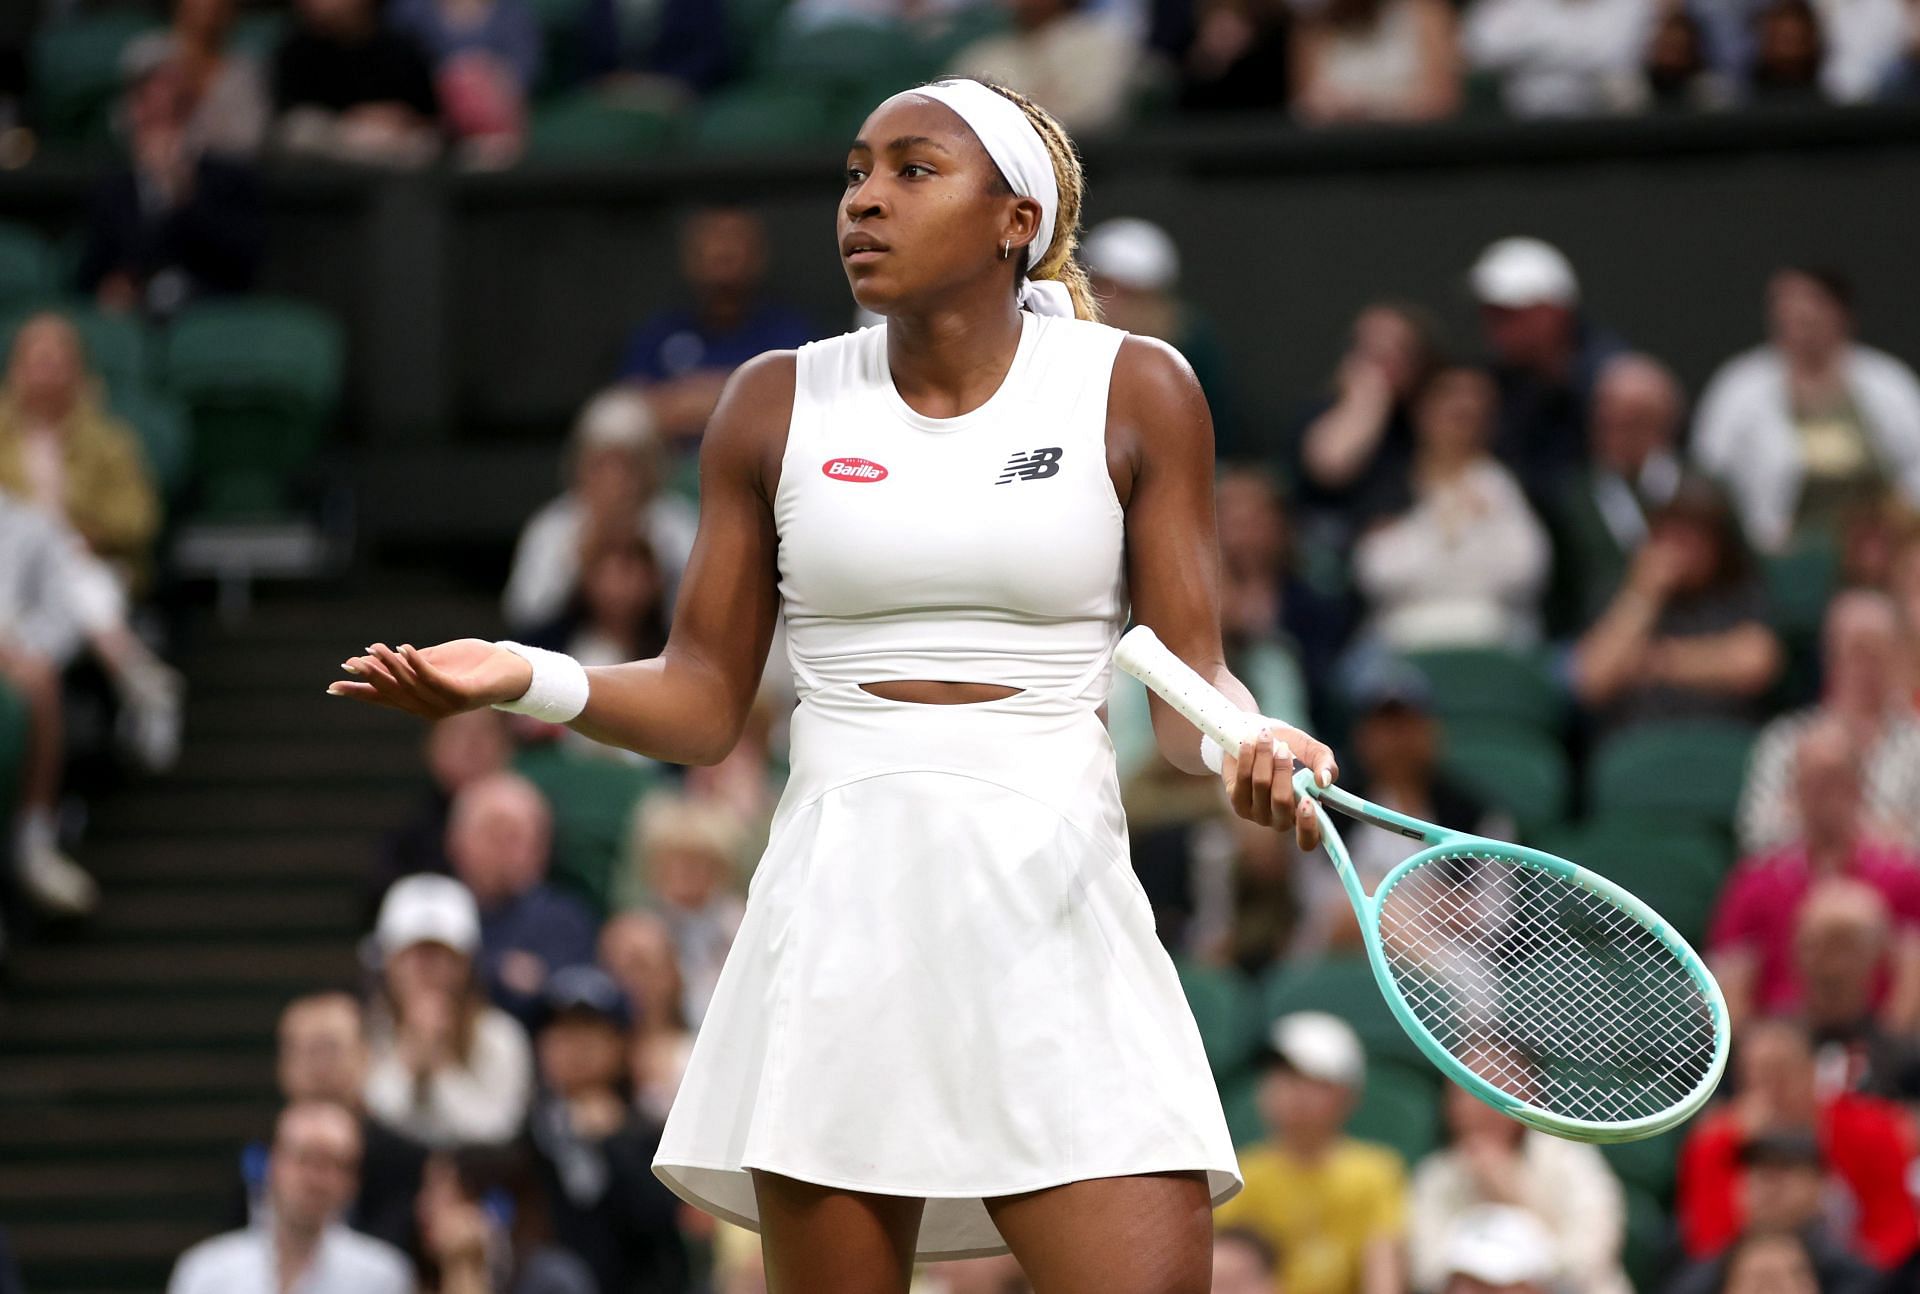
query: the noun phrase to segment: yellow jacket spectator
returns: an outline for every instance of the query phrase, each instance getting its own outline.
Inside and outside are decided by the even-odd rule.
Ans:
[[[100,557],[126,565],[132,583],[140,583],[160,521],[160,505],[150,468],[134,431],[106,411],[93,392],[78,334],[67,320],[49,312],[30,319],[16,335],[0,396],[0,489],[60,515]]]
[[[1276,1288],[1290,1294],[1401,1294],[1405,1289],[1406,1172],[1399,1155],[1386,1147],[1348,1138],[1342,1132],[1364,1085],[1364,1051],[1352,1030],[1336,1017],[1320,1012],[1299,1012],[1282,1017],[1273,1027],[1270,1067],[1261,1084],[1258,1104],[1270,1138],[1239,1153],[1244,1191],[1215,1211],[1216,1226],[1246,1228],[1266,1239],[1280,1255],[1281,1274]]]

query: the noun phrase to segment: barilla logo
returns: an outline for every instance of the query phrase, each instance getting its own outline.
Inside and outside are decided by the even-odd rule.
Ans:
[[[877,463],[860,458],[836,458],[825,463],[822,468],[823,474],[832,479],[853,482],[873,482],[884,480],[888,475],[888,469]]]

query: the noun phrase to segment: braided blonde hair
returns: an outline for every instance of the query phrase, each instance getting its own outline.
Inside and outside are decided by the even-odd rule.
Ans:
[[[1049,112],[1019,92],[1002,84],[981,82],[1019,107],[1044,143],[1052,163],[1059,197],[1051,246],[1038,250],[1039,261],[1025,260],[1027,278],[1058,281],[1066,287],[1073,302],[1076,318],[1098,322],[1100,311],[1085,268],[1076,260],[1086,182],[1079,154],[1067,131]],[[1036,250],[1030,247],[1022,254],[1031,259]]]

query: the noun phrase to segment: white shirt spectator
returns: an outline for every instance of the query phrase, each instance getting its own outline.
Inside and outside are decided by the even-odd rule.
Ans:
[[[89,636],[124,623],[125,599],[111,570],[86,550],[83,541],[55,515],[0,492],[0,644],[13,645],[63,667],[77,655]]]
[[[1633,106],[1643,53],[1657,13],[1653,0],[1474,0],[1467,10],[1461,36],[1463,53],[1470,68],[1501,75],[1504,107],[1515,116],[1532,117],[1620,112]]]
[[[216,1236],[189,1249],[177,1261],[167,1288],[168,1294],[412,1294],[414,1287],[412,1268],[400,1251],[385,1242],[355,1233],[336,1223],[324,1232],[310,1264],[291,1287],[282,1291],[271,1228],[260,1226]]]
[[[442,1068],[420,1084],[398,1053],[390,1027],[380,1030],[373,1039],[373,1057],[364,1089],[367,1111],[389,1127],[431,1147],[505,1143],[519,1134],[531,1101],[533,1065],[530,1046],[519,1023],[499,1009],[488,1006],[479,1012],[466,1065]]]
[[[546,504],[528,520],[519,537],[503,599],[503,615],[516,630],[540,626],[561,615],[578,584],[581,533],[587,517],[586,508],[571,494],[563,494]],[[693,545],[697,524],[696,508],[681,497],[662,494],[648,504],[638,527],[653,549],[666,585],[666,604],[670,608]]]
[[[1726,485],[1750,543],[1765,551],[1778,552],[1789,544],[1803,479],[1802,444],[1794,424],[1785,363],[1772,345],[1761,345],[1730,360],[1718,370],[1703,393],[1693,433],[1693,456],[1700,467]],[[1920,378],[1902,361],[1877,349],[1852,343],[1846,360],[1848,389],[1887,477],[1909,504],[1920,508]]]
[[[1082,11],[1065,14],[1034,31],[990,36],[965,48],[952,60],[957,74],[992,79],[1020,91],[1053,114],[1068,130],[1096,130],[1121,123],[1141,49],[1130,26],[1122,19],[1106,14]]]
[[[1482,458],[1449,483],[1425,489],[1411,509],[1365,534],[1354,548],[1354,580],[1372,609],[1372,628],[1386,645],[1400,652],[1446,647],[1525,647],[1539,637],[1538,604],[1550,567],[1550,540],[1511,473],[1490,458]]]
[[[1877,94],[1908,44],[1908,18],[1903,0],[1812,0],[1825,41],[1826,51],[1820,74],[1822,89],[1837,103],[1856,103],[1870,100]]]
[[[1631,1288],[1619,1263],[1626,1229],[1623,1190],[1602,1155],[1593,1147],[1528,1130],[1520,1144],[1519,1207],[1539,1218],[1556,1242],[1567,1294],[1630,1294]],[[1468,1212],[1489,1203],[1457,1149],[1441,1149],[1420,1160],[1413,1173],[1409,1191],[1408,1236],[1413,1288],[1438,1291],[1446,1282],[1447,1239],[1456,1222]]]
[[[1827,716],[1816,707],[1775,718],[1761,731],[1751,754],[1736,821],[1741,854],[1756,854],[1788,845],[1802,838],[1802,830],[1793,773],[1800,743],[1809,728]],[[1920,720],[1904,716],[1890,719],[1872,748],[1864,752],[1861,804],[1870,837],[1911,849],[1920,848],[1920,766]]]

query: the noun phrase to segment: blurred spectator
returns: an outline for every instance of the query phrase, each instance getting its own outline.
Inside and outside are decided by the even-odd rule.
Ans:
[[[1896,68],[1900,52],[1911,36],[1905,0],[1818,0],[1816,6],[1826,46],[1819,79],[1829,98],[1838,103],[1858,103],[1873,98]]]
[[[27,731],[16,805],[2,806],[14,820],[11,859],[14,874],[28,898],[48,911],[77,916],[93,909],[99,893],[90,875],[60,850],[57,813],[65,762],[65,709],[61,673],[85,645],[99,661],[120,698],[132,752],[149,771],[164,770],[178,754],[182,684],[179,675],[157,658],[125,624],[125,598],[111,571],[85,551],[81,538],[46,512],[0,489],[0,681],[17,693],[27,712]]]
[[[956,53],[950,64],[959,75],[989,79],[1016,89],[1049,111],[1071,132],[1096,132],[1123,124],[1141,50],[1127,22],[1113,14],[1095,11],[1085,0],[997,0],[1010,16],[1011,31],[984,37]]]
[[[471,894],[481,918],[477,977],[493,1002],[527,1026],[537,1017],[546,980],[555,970],[593,962],[597,929],[593,915],[580,900],[546,883],[552,836],[552,811],[541,791],[519,774],[503,771],[485,775],[464,785],[454,796],[448,823],[447,850],[455,875]]]
[[[1889,563],[1889,589],[1899,609],[1902,623],[1903,676],[1902,683],[1914,708],[1920,711],[1920,526],[1916,526],[1901,539]]]
[[[636,807],[625,879],[628,889],[623,908],[642,900],[660,914],[670,929],[685,984],[685,1014],[691,1026],[697,1030],[746,907],[737,889],[735,869],[742,845],[740,825],[724,806],[663,791],[650,794]]]
[[[1881,91],[1883,97],[1891,101],[1910,102],[1920,98],[1920,5],[1908,0],[1907,9],[1907,34],[1896,59],[1886,78]]]
[[[565,650],[587,665],[612,665],[656,656],[663,650],[667,636],[664,574],[649,541],[629,526],[617,526],[612,530],[583,534],[580,577],[573,604],[562,616],[554,636],[564,638]]]
[[[1640,722],[1695,718],[1750,719],[1781,668],[1783,650],[1765,618],[1764,595],[1727,504],[1710,484],[1684,479],[1668,502],[1651,515],[1648,535],[1604,613],[1574,644],[1568,666],[1573,694],[1609,730]]]
[[[1439,330],[1427,311],[1415,305],[1380,301],[1363,308],[1353,323],[1349,343],[1332,381],[1335,394],[1319,407],[1301,433],[1297,474],[1303,509],[1328,516],[1324,541],[1344,550],[1365,506],[1409,478],[1413,456],[1412,405],[1439,365]]]
[[[1553,1239],[1539,1219],[1526,1210],[1502,1204],[1485,1204],[1467,1211],[1455,1221],[1442,1241],[1444,1279],[1435,1294],[1553,1294],[1563,1286],[1556,1278],[1562,1261]]]
[[[643,1117],[660,1124],[665,1122],[685,1071],[694,1039],[686,1017],[686,990],[670,928],[659,914],[645,910],[622,913],[610,918],[601,931],[598,961],[620,986],[635,1015],[630,1039],[628,1068],[635,1102]]]
[[[1920,857],[1867,835],[1862,813],[1862,756],[1846,728],[1829,717],[1805,727],[1794,750],[1793,790],[1798,797],[1797,834],[1793,841],[1744,860],[1729,876],[1715,912],[1708,941],[1714,966],[1736,1023],[1754,1011],[1779,1012],[1796,1008],[1802,996],[1793,965],[1794,926],[1811,887],[1827,877],[1850,877],[1871,887],[1885,898],[1899,931],[1890,983],[1882,979],[1875,995],[1886,1020],[1909,1028],[1920,1016]]]
[[[1160,44],[1172,52],[1179,64],[1178,106],[1189,112],[1280,108],[1289,99],[1291,11],[1288,0],[1192,0],[1192,24],[1168,23],[1174,30],[1162,33]]]
[[[1545,1228],[1557,1258],[1556,1271],[1563,1294],[1632,1294],[1620,1261],[1625,1237],[1625,1204],[1621,1186],[1596,1148],[1531,1130],[1474,1097],[1454,1083],[1443,1094],[1449,1144],[1423,1158],[1413,1171],[1408,1207],[1410,1267],[1413,1287],[1433,1291],[1445,1286],[1460,1230],[1489,1205],[1522,1209]]]
[[[1794,1130],[1758,1135],[1741,1148],[1738,1161],[1745,1176],[1740,1190],[1745,1220],[1741,1241],[1720,1258],[1696,1261],[1680,1271],[1666,1287],[1665,1294],[1716,1294],[1741,1260],[1747,1236],[1790,1235],[1802,1245],[1820,1294],[1877,1294],[1882,1275],[1847,1249],[1843,1231],[1828,1214],[1825,1167],[1818,1139],[1808,1130]]]
[[[535,1041],[543,1094],[532,1112],[530,1128],[551,1207],[555,1242],[585,1261],[603,1291],[679,1294],[689,1288],[688,1258],[675,1225],[680,1202],[650,1170],[662,1125],[642,1117],[630,1096],[628,1061],[633,1023],[629,1003],[617,984],[598,967],[578,966],[557,972],[549,981]]]
[[[361,1005],[346,993],[320,993],[296,999],[283,1008],[278,1025],[276,1075],[280,1096],[291,1105],[312,1102],[331,1103],[357,1114],[362,1147],[357,1187],[344,1220],[349,1227],[411,1253],[417,1244],[413,1220],[413,1200],[418,1191],[425,1152],[421,1147],[364,1114],[363,1094],[369,1059]],[[268,1215],[269,1147],[255,1141],[241,1155],[241,1203],[233,1220],[239,1228],[261,1221]]]
[[[734,368],[763,351],[798,347],[813,337],[813,330],[799,313],[761,298],[767,267],[766,233],[759,216],[739,207],[708,207],[694,211],[682,223],[680,234],[680,270],[691,297],[691,304],[659,311],[642,323],[629,338],[619,376],[645,389],[661,435],[678,443],[699,438],[725,381]]]
[[[420,1294],[603,1294],[586,1264],[578,1256],[545,1242],[546,1218],[535,1216],[542,1201],[532,1188],[521,1156],[510,1152],[464,1150],[430,1156],[417,1203],[417,1220],[426,1256],[426,1271]]]
[[[184,126],[184,148],[189,156],[207,155],[250,158],[260,150],[272,114],[264,67],[256,56],[231,44],[235,0],[175,0],[171,28],[135,39],[122,54],[122,66],[136,83],[162,64],[172,64],[181,76],[189,105]]]
[[[422,745],[431,784],[411,818],[382,837],[379,856],[367,890],[369,920],[376,914],[388,888],[401,877],[418,873],[451,874],[453,868],[447,853],[447,836],[453,800],[466,786],[509,767],[512,749],[503,715],[489,707],[450,716],[430,724]]]
[[[80,336],[73,324],[55,312],[30,316],[15,336],[0,397],[0,490],[41,507],[80,534],[93,554],[120,567],[124,584],[131,589],[143,588],[162,514],[152,472],[135,430],[105,410],[101,385],[90,375]]]
[[[1820,704],[1773,719],[1762,732],[1751,754],[1737,822],[1740,847],[1747,852],[1776,848],[1803,837],[1794,763],[1801,737],[1813,726],[1830,721],[1844,731],[1860,760],[1864,778],[1860,793],[1863,835],[1909,848],[1920,847],[1920,716],[1915,716],[1902,678],[1901,629],[1897,605],[1884,593],[1858,589],[1840,592],[1827,607],[1823,638],[1824,677]]]
[[[1552,556],[1549,539],[1513,475],[1488,452],[1496,411],[1495,384],[1483,371],[1454,367],[1437,373],[1418,397],[1413,408],[1414,454],[1405,495],[1393,512],[1362,535],[1353,551],[1353,577],[1369,608],[1368,630],[1376,642],[1398,652],[1447,647],[1525,647],[1540,638],[1540,604]]]
[[[1820,72],[1826,59],[1826,46],[1818,13],[1807,0],[1771,0],[1753,16],[1754,49],[1747,87],[1747,100],[1760,106],[1808,107],[1827,103]]]
[[[1716,1294],[1842,1294],[1837,1290],[1827,1290],[1819,1281],[1804,1243],[1794,1235],[1777,1232],[1756,1231],[1742,1237],[1727,1254]]]
[[[1920,1102],[1920,1044],[1909,1030],[1889,1029],[1879,1020],[1876,993],[1884,987],[1895,944],[1894,918],[1884,898],[1870,886],[1849,878],[1828,878],[1813,885],[1802,904],[1794,934],[1794,962],[1801,988],[1801,1017],[1815,1045],[1821,1090],[1849,1090],[1908,1103]],[[1910,944],[1916,934],[1908,929],[1899,936]]]
[[[1594,388],[1587,461],[1561,491],[1556,528],[1569,619],[1582,628],[1598,619],[1621,584],[1636,553],[1648,539],[1650,518],[1674,496],[1683,475],[1676,449],[1684,411],[1683,396],[1676,379],[1664,365],[1643,354],[1621,354],[1604,364]]]
[[[431,159],[440,149],[436,124],[439,111],[431,65],[415,40],[383,27],[373,0],[295,0],[295,25],[276,51],[274,75],[278,141],[286,149],[366,162],[416,166]]]
[[[1644,51],[1642,69],[1644,106],[1657,110],[1688,110],[1724,108],[1732,103],[1736,94],[1732,83],[1710,63],[1706,35],[1699,17],[1681,0],[1662,0],[1656,20]]]
[[[1468,275],[1500,394],[1498,431],[1493,443],[1495,455],[1513,470],[1534,499],[1552,500],[1567,478],[1577,472],[1587,448],[1586,422],[1597,380],[1607,361],[1624,349],[1617,335],[1589,320],[1580,309],[1580,287],[1569,260],[1555,246],[1534,238],[1509,236],[1485,248]]]
[[[532,1057],[525,1034],[511,1016],[487,1004],[474,973],[473,960],[480,947],[480,916],[471,893],[451,878],[427,875],[404,878],[389,890],[373,935],[382,963],[382,982],[370,1034],[372,1057],[365,1089],[368,1110],[395,1130],[430,1147],[506,1143],[520,1132],[531,1095]]]
[[[472,142],[501,160],[510,160],[524,134],[527,104],[541,73],[543,51],[540,23],[526,0],[393,0],[386,17],[394,30],[413,39],[431,62],[442,122],[454,137]]]
[[[1189,362],[1206,395],[1214,423],[1216,456],[1224,460],[1250,456],[1256,447],[1246,445],[1231,385],[1228,358],[1210,321],[1178,293],[1181,264],[1178,246],[1161,226],[1135,216],[1105,220],[1088,232],[1077,255],[1089,274],[1106,323],[1134,334],[1158,338],[1175,347]]]
[[[1736,1054],[1737,1096],[1694,1121],[1681,1153],[1675,1205],[1682,1245],[1689,1257],[1707,1257],[1724,1251],[1747,1225],[1748,1210],[1756,1202],[1777,1200],[1762,1190],[1758,1200],[1746,1189],[1744,1157],[1755,1140],[1785,1134],[1814,1135],[1849,1218],[1840,1237],[1845,1246],[1884,1270],[1906,1259],[1920,1235],[1905,1177],[1917,1151],[1912,1121],[1897,1105],[1845,1091],[1821,1097],[1816,1088],[1813,1054],[1806,1035],[1795,1026],[1779,1021],[1757,1021],[1744,1028]]]
[[[303,1294],[412,1294],[412,1272],[402,1253],[386,1243],[349,1231],[339,1220],[353,1196],[362,1157],[359,1130],[352,1113],[337,1105],[315,1100],[290,1104],[278,1118],[269,1164],[270,1204],[264,1223],[209,1239],[180,1256],[168,1285],[168,1294],[274,1294],[297,1289]]]
[[[1516,828],[1509,816],[1491,811],[1479,797],[1453,783],[1444,769],[1443,734],[1432,712],[1432,690],[1422,672],[1406,662],[1383,655],[1370,660],[1360,669],[1351,691],[1352,723],[1348,745],[1353,758],[1346,785],[1376,803],[1444,826],[1509,839]],[[1299,873],[1305,913],[1289,954],[1298,957],[1315,956],[1330,946],[1359,948],[1359,932],[1343,888],[1330,868],[1309,866]],[[1343,831],[1355,870],[1370,889],[1395,866],[1423,847],[1415,840],[1369,824],[1356,822]]]
[[[581,17],[579,38],[584,74],[600,80],[603,87],[629,93],[664,93],[672,103],[715,88],[727,77],[732,59],[728,6],[707,0],[661,0],[660,4],[637,7],[617,0],[588,0]]]
[[[1722,364],[1703,394],[1694,429],[1693,453],[1702,468],[1726,482],[1751,542],[1763,552],[1780,552],[1806,538],[1835,540],[1846,510],[1892,486],[1910,506],[1920,507],[1920,378],[1900,359],[1855,342],[1852,291],[1846,280],[1831,271],[1793,267],[1774,273],[1767,291],[1769,341]]]
[[[1499,76],[1505,110],[1517,117],[1587,115],[1622,111],[1633,107],[1641,58],[1656,19],[1655,0],[1471,0],[1462,25],[1462,51],[1472,70]]]
[[[1460,109],[1461,71],[1454,10],[1445,0],[1309,0],[1298,5],[1300,11],[1292,37],[1292,107],[1296,118],[1313,125],[1355,121],[1424,121],[1450,117]]]
[[[1406,1200],[1404,1166],[1391,1150],[1345,1137],[1343,1131],[1365,1083],[1365,1058],[1359,1039],[1343,1021],[1322,1012],[1299,1012],[1280,1017],[1272,1026],[1272,1051],[1259,1088],[1259,1109],[1270,1139],[1239,1152],[1245,1189],[1214,1212],[1218,1227],[1246,1226],[1273,1245],[1281,1257],[1283,1275],[1277,1287],[1291,1294],[1387,1294],[1405,1287],[1401,1250]]]
[[[1279,1287],[1280,1260],[1275,1247],[1257,1232],[1244,1226],[1233,1226],[1220,1229],[1214,1237],[1210,1294],[1275,1294]]]
[[[578,589],[581,554],[596,535],[617,534],[629,528],[648,538],[666,584],[666,606],[668,610],[691,550],[698,517],[692,504],[679,496],[660,493],[661,456],[656,420],[648,397],[631,389],[615,388],[599,393],[583,407],[574,424],[563,472],[564,491],[533,514],[521,531],[503,598],[504,618],[516,632],[531,631],[559,619]]]

